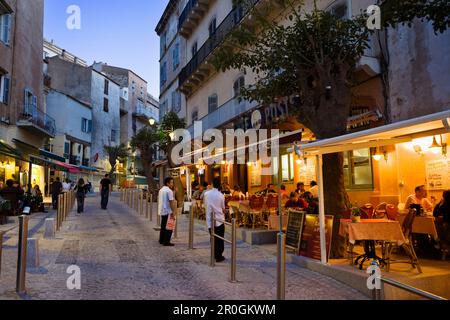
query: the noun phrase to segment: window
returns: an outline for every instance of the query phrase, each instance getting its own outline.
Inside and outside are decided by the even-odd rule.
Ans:
[[[64,147],[64,158],[69,159],[70,155],[70,142],[65,142]]]
[[[358,189],[369,190],[373,190],[373,174],[371,156],[370,149],[362,149],[358,150],[355,150],[345,153],[344,162],[344,176],[345,184],[346,188],[351,190]]]
[[[198,50],[198,44],[196,41],[192,46],[191,50],[192,58],[195,56]]]
[[[180,47],[179,43],[177,43],[174,48],[172,53],[173,57],[173,70],[175,71],[178,67],[180,63],[180,56],[179,52]]]
[[[82,118],[82,127],[81,131],[85,133],[91,133],[92,131],[92,120],[89,120],[85,118]]]
[[[217,94],[212,94],[208,99],[208,112],[211,113],[218,109],[218,98]]]
[[[37,98],[30,90],[26,89],[25,92],[25,102],[24,100],[25,108],[25,113],[28,115],[35,115],[37,111]]]
[[[291,153],[287,154],[281,155],[281,166],[282,182],[285,183],[290,183],[294,181],[294,154]],[[274,184],[278,184],[278,159],[277,157],[273,157],[272,161],[273,175],[273,182]]]
[[[198,109],[196,108],[195,107],[194,111],[193,111],[191,116],[192,120],[192,124],[194,124],[195,121],[198,121]]]
[[[351,14],[350,13],[350,7],[348,4],[347,0],[339,0],[334,3],[331,7],[330,12],[339,19],[342,20],[350,19]]]
[[[1,9],[2,9],[0,6],[0,41],[8,45],[10,44],[11,25],[12,23],[12,15],[9,13],[2,13]]]
[[[165,32],[161,35],[160,40],[160,47],[161,53],[160,51],[161,56],[161,58],[164,54],[166,50],[166,46],[167,32]]]
[[[163,118],[168,111],[168,101],[167,99],[162,103],[160,105],[160,120],[162,121]]]
[[[233,93],[235,98],[240,96],[241,94],[241,87],[242,89],[245,85],[245,78],[244,76],[240,76],[234,83],[233,88]]]
[[[104,100],[103,111],[108,113],[109,111],[109,100],[106,98],[104,98]]]
[[[107,95],[109,94],[109,81],[106,79],[105,78],[104,85],[104,94]]]
[[[7,104],[8,104],[9,100],[10,92],[10,78],[6,75],[0,75],[0,103]]]
[[[160,74],[161,86],[162,86],[166,83],[167,79],[167,64],[165,61],[161,67]]]
[[[214,35],[216,31],[216,18],[213,18],[210,23],[209,26],[209,35],[210,37]]]
[[[181,96],[180,92],[176,91],[175,91],[173,92],[172,93],[172,111],[176,113],[180,112],[181,110]]]
[[[234,14],[233,12],[234,22],[235,24],[239,23],[242,19],[244,15],[244,9],[242,3],[240,3],[235,6],[234,7]]]
[[[115,142],[117,142],[117,138],[118,132],[117,130],[111,130],[111,142],[117,143]]]

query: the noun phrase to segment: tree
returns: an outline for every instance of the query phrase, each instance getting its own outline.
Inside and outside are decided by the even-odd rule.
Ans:
[[[140,151],[143,168],[147,179],[148,186],[150,191],[156,191],[156,184],[154,178],[154,170],[153,163],[156,157],[157,146],[158,142],[162,139],[161,133],[156,126],[147,126],[143,128],[131,139],[130,144],[133,151],[139,150]]]
[[[105,151],[108,155],[108,159],[111,166],[110,172],[110,176],[113,177],[113,181],[115,184],[115,176],[113,175],[116,169],[117,160],[118,161],[123,161],[128,157],[129,153],[129,148],[127,148],[124,144],[120,144],[122,145],[111,147],[113,146],[105,146],[104,149]]]
[[[277,98],[295,95],[299,97],[299,105],[294,109],[299,121],[311,130],[319,140],[345,134],[351,103],[352,78],[358,61],[367,47],[370,33],[366,26],[366,17],[362,15],[350,20],[340,20],[331,13],[315,9],[311,12],[303,12],[300,1],[284,1],[290,7],[289,14],[285,17],[291,22],[288,26],[265,20],[262,14],[252,13],[260,19],[261,30],[257,33],[242,26],[233,31],[225,43],[216,54],[213,63],[218,70],[250,68],[257,76],[254,86],[242,89],[242,95],[245,99],[268,103],[274,102]],[[335,216],[335,223],[332,256],[337,257],[342,255],[343,245],[338,236],[338,225],[340,216],[348,210],[348,197],[344,187],[343,154],[324,155],[324,181],[326,212]]]

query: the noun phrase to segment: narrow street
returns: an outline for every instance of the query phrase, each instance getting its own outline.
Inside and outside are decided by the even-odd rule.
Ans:
[[[276,258],[271,251],[239,242],[238,249],[237,283],[228,283],[229,271],[229,258],[225,263],[216,265],[214,269],[209,267],[209,239],[205,226],[196,223],[195,242],[195,250],[191,251],[187,249],[187,216],[180,217],[178,239],[174,239],[175,247],[169,248],[160,246],[158,242],[158,232],[154,230],[157,222],[150,222],[119,201],[118,194],[111,198],[108,211],[99,210],[99,198],[91,196],[87,198],[86,213],[80,217],[72,213],[55,240],[43,240],[43,223],[34,217],[30,223],[33,236],[40,239],[40,268],[27,270],[27,295],[19,298],[15,292],[15,281],[17,257],[17,229],[10,231],[5,237],[0,285],[0,299],[82,299],[86,300],[113,299],[136,300],[177,299],[198,300],[204,299],[229,300],[254,299],[268,300],[276,298]],[[357,291],[323,275],[292,265],[287,265],[287,299],[352,299],[367,299]],[[70,265],[78,265],[81,270],[81,290],[67,290],[66,282],[70,275],[65,272]],[[229,247],[226,247],[225,257],[230,257]],[[46,214],[41,219],[50,216]]]

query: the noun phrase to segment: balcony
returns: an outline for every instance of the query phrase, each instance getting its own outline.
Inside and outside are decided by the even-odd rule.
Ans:
[[[190,0],[187,4],[179,18],[178,29],[181,35],[186,38],[189,38],[193,31],[199,24],[200,21],[208,11],[211,0]]]
[[[136,107],[136,111],[132,114],[136,117],[145,121],[150,120],[148,119],[152,118],[156,119],[156,117],[152,110],[151,109],[141,105],[139,105]]]
[[[233,98],[221,106],[213,112],[200,119],[202,123],[202,131],[204,132],[209,129],[218,128],[231,121],[237,118],[241,115],[259,106],[259,103],[255,102],[251,102],[244,100],[241,101],[237,98]],[[194,125],[191,125],[188,130],[193,138],[194,136]]]
[[[181,92],[188,96],[204,81],[214,72],[212,65],[207,62],[213,52],[226,38],[233,29],[242,22],[252,8],[261,1],[259,0],[251,0],[245,7],[241,5],[232,10],[217,28],[215,32],[203,45],[197,52],[196,54],[182,70],[179,75],[180,89]]]
[[[82,160],[82,166],[87,167],[91,166],[90,165],[90,162],[88,158],[87,160],[86,158]]]
[[[34,107],[25,106],[22,113],[20,114],[17,122],[17,126],[28,130],[33,133],[42,134],[54,138],[56,134],[56,127],[55,120],[51,117]]]
[[[69,160],[69,164],[77,166],[81,165],[80,164],[80,157],[78,156],[70,156]]]

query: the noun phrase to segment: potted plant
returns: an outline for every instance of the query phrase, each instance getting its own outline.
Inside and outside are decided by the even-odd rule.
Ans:
[[[356,205],[351,207],[351,214],[352,222],[356,223],[361,221],[361,213],[360,208]]]

